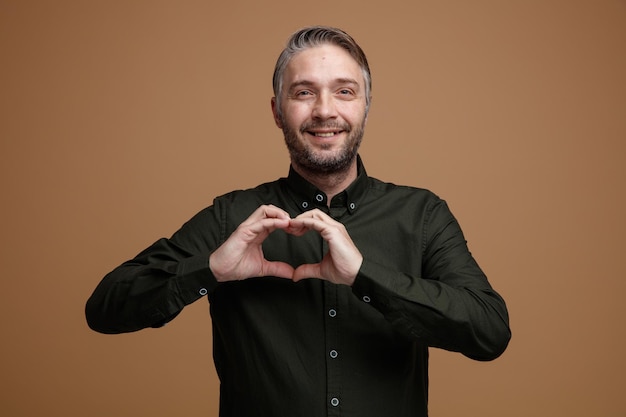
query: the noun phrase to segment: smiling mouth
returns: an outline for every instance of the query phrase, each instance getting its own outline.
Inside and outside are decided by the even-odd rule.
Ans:
[[[321,132],[310,131],[306,132],[314,136],[322,138],[330,138],[341,133],[342,131],[322,132]]]
[[[350,127],[346,123],[334,122],[325,122],[327,123],[319,122],[313,122],[305,124],[301,128],[301,133],[305,133],[314,137],[322,139],[331,139],[339,135],[350,131]]]

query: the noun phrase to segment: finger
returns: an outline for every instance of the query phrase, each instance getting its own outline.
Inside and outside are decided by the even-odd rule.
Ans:
[[[285,211],[275,206],[271,205],[262,205],[255,210],[242,224],[248,224],[256,222],[262,219],[270,218],[283,219],[288,219],[290,218],[289,214]]]
[[[284,210],[276,206],[269,204],[271,205],[264,205],[259,208],[261,208],[264,215],[269,218],[276,218],[289,219],[290,217],[289,213],[288,213]]]
[[[296,221],[292,219],[292,220],[289,221],[289,226],[284,230],[288,233],[295,236],[301,236],[308,232],[311,229],[305,225],[300,221]]]
[[[303,217],[299,218],[293,219],[289,222],[289,227],[288,232],[297,236],[301,235],[311,230],[314,230],[321,234],[325,231],[329,229],[331,225],[325,221],[318,218],[308,217]]]
[[[251,231],[257,232],[261,232],[265,230],[270,232],[279,229],[284,229],[290,227],[290,219],[276,218],[265,218],[257,221],[253,223],[248,224],[245,228]]]
[[[268,235],[278,229],[288,229],[291,221],[288,219],[265,218],[267,219],[262,219],[255,222],[240,226],[239,231],[244,236],[244,240],[250,242],[255,241],[259,238],[265,239]]]
[[[262,276],[272,276],[282,278],[292,279],[294,272],[294,268],[290,265],[284,262],[274,261],[265,261],[263,267]]]
[[[317,263],[315,264],[304,264],[299,266],[293,271],[293,275],[292,280],[295,282],[299,281],[303,279],[315,278],[324,279],[321,275],[321,264]]]
[[[297,216],[290,221],[290,226],[287,232],[296,236],[300,236],[311,230],[315,230],[321,234],[325,231],[329,232],[331,228],[344,225],[332,219],[329,215],[318,209],[313,209]]]
[[[300,214],[300,215],[296,216],[295,219],[303,219],[310,218],[322,220],[328,220],[332,221],[332,218],[325,213],[319,209],[313,209]]]

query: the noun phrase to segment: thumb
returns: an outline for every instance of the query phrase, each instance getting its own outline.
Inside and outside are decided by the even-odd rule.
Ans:
[[[304,264],[299,266],[294,270],[292,280],[295,282],[299,281],[303,279],[314,278],[322,278],[320,264],[316,263],[317,264]]]
[[[294,268],[290,265],[284,262],[272,261],[267,261],[264,263],[263,274],[265,276],[273,276],[277,277],[282,278],[292,279],[294,272]]]

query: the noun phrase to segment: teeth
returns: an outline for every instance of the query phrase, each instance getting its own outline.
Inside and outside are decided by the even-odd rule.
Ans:
[[[320,137],[331,137],[335,135],[335,133],[334,132],[330,132],[326,133],[317,132],[316,134],[315,132],[315,136]]]

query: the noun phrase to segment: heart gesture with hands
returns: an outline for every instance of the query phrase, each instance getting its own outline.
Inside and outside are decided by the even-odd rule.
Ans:
[[[316,264],[304,264],[297,267],[294,272],[292,279],[296,281],[307,278],[318,278],[338,284],[352,285],[361,266],[363,257],[353,242],[343,224],[335,220],[319,209],[315,209],[304,213],[291,220],[288,232],[296,236],[300,236],[311,230],[317,231],[328,244],[329,250],[324,256],[321,262]]]
[[[277,207],[270,205],[264,205],[255,210],[210,257],[209,265],[218,282],[241,280],[254,277],[274,276],[298,281],[307,278],[318,278],[338,284],[352,285],[360,268],[363,258],[346,231],[345,226],[318,209],[311,210],[291,219],[288,213]],[[299,265],[295,269],[285,262],[269,261],[265,259],[262,249],[263,242],[270,234],[279,229],[295,236],[301,236],[311,230],[316,231],[328,244],[329,250],[320,263]]]

